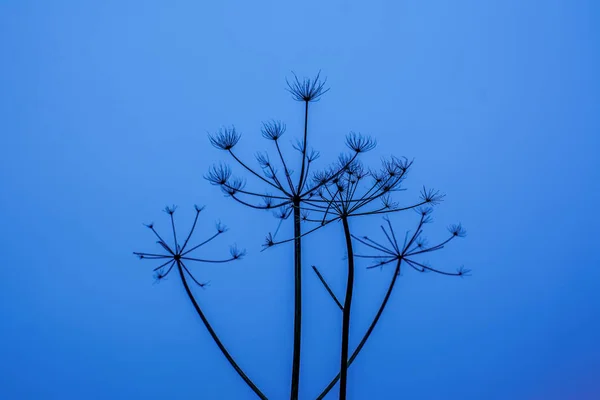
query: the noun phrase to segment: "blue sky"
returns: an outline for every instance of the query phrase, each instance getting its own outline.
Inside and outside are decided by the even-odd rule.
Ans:
[[[194,203],[206,205],[197,237],[209,236],[219,219],[231,229],[206,251],[211,256],[227,255],[231,242],[249,250],[245,260],[227,265],[195,267],[199,278],[212,284],[196,294],[228,348],[270,399],[286,398],[289,389],[293,292],[292,246],[260,252],[265,234],[277,225],[271,215],[240,207],[202,179],[211,164],[227,159],[209,144],[206,134],[231,123],[244,134],[239,153],[246,158],[270,146],[260,137],[260,121],[276,118],[287,122],[286,145],[302,131],[302,107],[283,90],[292,70],[305,77],[321,70],[332,90],[312,107],[310,141],[322,153],[322,167],[343,151],[343,136],[351,130],[375,136],[380,146],[364,158],[370,163],[391,154],[416,160],[398,201],[411,202],[424,183],[447,194],[428,232],[432,240],[444,237],[446,225],[461,221],[470,235],[431,258],[432,265],[450,269],[464,264],[474,275],[464,280],[405,270],[380,325],[349,372],[351,399],[591,399],[600,397],[600,321],[600,257],[597,252],[600,194],[600,78],[600,5],[593,1],[353,1],[257,2],[125,1],[83,2],[3,1],[0,5],[0,130],[0,207],[3,278],[0,282],[0,397],[7,399],[107,399],[156,398],[249,399],[253,396],[222,357],[194,313],[176,276],[153,286],[152,263],[136,260],[130,252],[158,250],[142,223],[154,221],[159,231],[169,229],[163,206],[176,203],[179,229],[190,228]],[[304,323],[301,398],[314,398],[338,368],[341,316],[308,267],[317,263],[337,293],[343,293],[344,251],[341,225],[334,225],[305,240]],[[358,269],[350,347],[356,345],[384,293],[391,270],[366,270],[363,262]],[[353,232],[377,236],[381,219],[353,221]],[[414,213],[392,217],[399,232],[414,227]],[[281,233],[292,234],[288,223]]]

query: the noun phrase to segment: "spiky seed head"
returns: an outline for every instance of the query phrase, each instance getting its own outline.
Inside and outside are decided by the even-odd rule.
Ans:
[[[164,271],[160,270],[157,270],[154,275],[154,279],[158,282],[165,278],[166,274],[165,276]]]
[[[270,160],[267,153],[260,152],[256,154],[255,157],[261,168],[267,168],[271,165]]]
[[[376,170],[371,170],[370,169],[369,174],[372,178],[375,184],[379,184],[385,180],[386,175],[380,171]]]
[[[286,125],[280,121],[272,120],[268,122],[263,122],[262,130],[261,128],[262,135],[265,139],[277,141],[286,131]]]
[[[425,247],[427,244],[427,239],[423,237],[419,236],[421,237],[417,238],[416,243],[417,247],[421,249]]]
[[[313,182],[318,185],[323,185],[328,181],[330,180],[333,175],[333,172],[329,169],[324,170],[318,171],[313,174]]]
[[[412,163],[405,158],[404,157],[400,158],[393,156],[388,159],[382,159],[383,168],[386,174],[390,177],[402,177],[407,172],[409,168]]]
[[[314,79],[304,78],[301,82],[293,71],[294,78],[290,82],[286,77],[287,89],[291,93],[294,100],[308,102],[315,102],[319,100],[322,95],[329,91],[329,87],[326,90],[325,86],[327,79],[320,81],[320,70]]]
[[[352,155],[345,153],[343,153],[338,156],[337,165],[337,167],[339,171],[346,171],[350,168],[351,168],[353,163],[353,159]]]
[[[273,199],[269,194],[265,194],[267,195],[263,196],[264,206],[267,208],[271,208],[273,204]]]
[[[455,237],[465,237],[467,232],[466,231],[462,226],[461,224],[453,224],[448,227],[449,232]]]
[[[320,157],[320,153],[317,151],[313,149],[311,149],[307,154],[307,161],[310,163],[319,158]]]
[[[274,241],[271,233],[270,233],[266,236],[265,240],[265,244],[262,246],[266,247],[270,247],[274,245]]]
[[[217,221],[215,225],[216,229],[219,234],[224,233],[226,230],[227,232],[227,228],[223,223],[222,225],[221,221]]]
[[[357,153],[360,153],[369,151],[376,147],[376,141],[369,136],[365,136],[359,133],[351,132],[346,136],[346,145],[352,150]]]
[[[230,168],[227,164],[219,163],[221,164],[211,166],[208,173],[205,177],[211,184],[216,185],[224,185],[228,182],[231,177],[232,173]]]
[[[277,218],[282,220],[286,220],[292,214],[293,208],[291,207],[281,207],[274,211],[273,215]]]
[[[395,208],[399,205],[395,202],[394,202],[389,194],[387,194],[382,196],[381,200],[384,208],[387,209]]]
[[[392,156],[392,159],[397,169],[398,169],[403,173],[404,173],[409,169],[413,162],[414,161],[410,161],[405,157],[397,158],[399,157]]]
[[[310,215],[309,211],[303,210],[302,209],[301,216],[302,221],[307,221]]]
[[[217,133],[213,135],[209,135],[209,139],[212,145],[217,148],[223,150],[229,150],[233,148],[240,140],[241,136],[236,130],[234,126],[229,127],[222,127]]]
[[[294,149],[301,153],[304,153],[305,149],[304,151],[305,144],[304,141],[300,140],[301,139],[296,139],[296,141],[292,146]]]
[[[198,213],[199,213],[206,207],[204,206],[199,206],[195,204],[194,207],[195,211]]]
[[[170,215],[173,215],[175,211],[177,208],[178,207],[174,205],[172,206],[166,206],[164,210],[163,211]]]
[[[435,205],[440,203],[443,199],[446,196],[440,192],[440,191],[432,189],[426,189],[424,186],[421,192],[421,197],[422,201],[431,205]]]
[[[235,259],[239,259],[243,257],[246,253],[246,250],[244,249],[238,249],[237,244],[236,246],[235,244],[230,247],[230,253],[232,258]]]

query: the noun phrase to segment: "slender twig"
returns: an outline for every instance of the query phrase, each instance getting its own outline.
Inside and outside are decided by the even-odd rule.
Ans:
[[[302,159],[298,189],[301,190],[305,178],[304,173],[305,175],[305,169],[306,155],[307,145],[308,119],[309,101],[305,101],[305,107],[304,130],[304,134],[302,152]]]
[[[332,290],[326,282],[324,278],[320,272],[318,271],[317,267],[313,265],[312,267],[314,271],[320,280],[331,297],[339,308],[343,311],[344,308],[333,292]]]

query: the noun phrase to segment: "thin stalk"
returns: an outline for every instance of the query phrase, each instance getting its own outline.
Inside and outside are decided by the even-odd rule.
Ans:
[[[322,283],[329,294],[339,308],[343,311],[343,307],[342,305],[335,295],[332,290],[326,282],[324,278],[315,266],[313,265],[312,267],[314,271],[317,275],[319,279]]]
[[[363,337],[361,341],[355,350],[352,355],[348,360],[348,368],[358,355],[368,339],[374,329],[380,318],[387,304],[397,279],[398,275],[400,271],[401,260],[398,260],[393,276],[385,296],[379,309],[367,331]],[[340,378],[340,374],[338,374],[329,384],[317,398],[316,400],[322,400],[335,385]]]
[[[299,390],[300,368],[301,344],[301,330],[302,306],[301,302],[302,298],[301,287],[301,240],[302,236],[301,229],[301,218],[300,201],[298,197],[293,203],[294,223],[294,279],[295,283],[294,304],[294,318],[293,351],[291,389],[290,400],[298,400]]]
[[[225,357],[240,376],[261,400],[268,400],[267,398],[237,364],[220,340],[210,324],[195,299],[189,287],[180,261],[177,261],[177,267],[183,284],[187,294],[195,309],[205,326],[211,336]]]
[[[294,273],[295,277],[294,310],[294,328],[292,369],[291,392],[290,396],[291,400],[298,400],[299,392],[300,369],[301,347],[301,316],[302,306],[301,301],[302,297],[301,288],[301,237],[302,239],[301,225],[300,192],[304,182],[306,150],[307,146],[308,116],[309,102],[305,100],[304,138],[303,144],[302,161],[299,181],[293,203],[294,223]]]
[[[342,343],[340,369],[340,387],[339,400],[346,400],[347,386],[347,370],[349,363],[347,362],[348,358],[349,337],[350,325],[350,314],[353,294],[354,274],[354,260],[352,243],[347,216],[342,216],[342,220],[346,242],[348,262],[348,268],[346,290],[345,300],[343,310],[342,333]]]
[[[308,146],[307,141],[307,136],[308,116],[309,102],[305,100],[305,109],[304,132],[304,136],[302,156],[302,161],[300,173],[300,177],[298,187],[298,195],[302,189],[305,176],[304,177],[305,171],[305,163],[307,147]]]

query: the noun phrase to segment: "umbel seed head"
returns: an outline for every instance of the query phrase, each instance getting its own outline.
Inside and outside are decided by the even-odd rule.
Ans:
[[[212,145],[217,148],[223,150],[227,151],[232,149],[240,140],[241,136],[236,130],[234,126],[229,127],[224,127],[219,130],[216,134],[212,135],[209,134],[209,139]]]
[[[298,78],[296,74],[292,72],[294,78],[291,82],[286,79],[287,86],[288,86],[287,90],[292,94],[293,99],[297,101],[312,102],[318,101],[322,95],[329,91],[329,88],[325,88],[326,78],[322,82],[320,79],[320,71],[314,79],[304,78],[301,82]]]
[[[230,167],[222,163],[212,166],[211,167],[208,173],[205,177],[211,184],[216,185],[224,185],[228,182],[231,177],[232,173]]]
[[[280,121],[273,120],[268,122],[263,122],[263,126],[261,130],[263,137],[270,140],[277,140],[285,133],[286,127],[284,123]]]
[[[346,145],[352,150],[357,153],[365,152],[371,150],[376,147],[376,141],[368,136],[364,136],[358,133],[350,132],[346,139]]]

